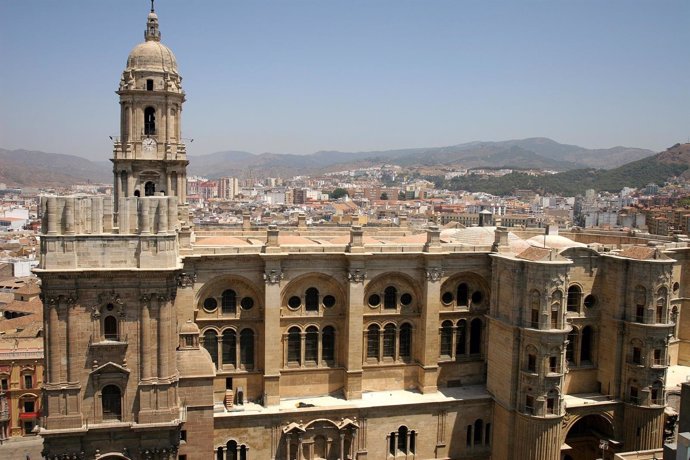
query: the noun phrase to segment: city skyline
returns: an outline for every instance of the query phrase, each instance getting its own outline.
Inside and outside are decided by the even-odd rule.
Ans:
[[[685,2],[628,2],[528,3],[410,2],[299,2],[205,3],[203,7],[176,1],[156,2],[163,42],[176,52],[189,101],[185,106],[183,136],[196,139],[188,148],[192,156],[223,150],[306,154],[321,150],[361,151],[451,145],[465,142],[542,136],[594,149],[622,145],[659,150],[688,138],[686,108],[690,102],[687,86],[690,63],[683,48],[690,35],[682,23],[690,8]],[[5,64],[0,71],[0,148],[22,148],[80,155],[98,161],[113,156],[109,136],[118,135],[117,83],[125,64],[123,56],[142,39],[149,2],[129,1],[114,4],[83,2],[5,2],[0,26],[0,53]]]

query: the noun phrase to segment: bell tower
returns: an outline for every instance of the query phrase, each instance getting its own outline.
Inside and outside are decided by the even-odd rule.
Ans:
[[[186,168],[188,164],[185,145],[181,138],[181,112],[185,97],[175,57],[171,50],[161,43],[158,18],[152,3],[144,35],[145,41],[135,46],[128,56],[126,67],[122,75],[117,93],[120,99],[121,114],[120,121],[120,137],[115,139],[113,157],[115,212],[119,209],[121,199],[129,197],[163,195],[177,197],[178,205],[184,205],[186,201]]]

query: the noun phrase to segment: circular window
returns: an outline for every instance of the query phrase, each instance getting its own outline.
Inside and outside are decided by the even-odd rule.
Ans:
[[[453,302],[453,294],[450,292],[446,292],[442,295],[441,299],[443,303],[447,305]]]
[[[374,294],[370,295],[368,300],[369,306],[374,307],[380,305],[381,301],[381,299],[379,295],[377,294]]]
[[[208,298],[204,300],[203,308],[206,310],[210,311],[214,311],[217,307],[217,302],[215,298]]]
[[[590,308],[594,307],[596,304],[596,298],[591,293],[584,298],[584,303],[585,307]]]
[[[334,306],[336,302],[336,300],[334,296],[330,295],[325,295],[322,300],[324,307],[329,308]]]
[[[482,303],[483,299],[483,295],[481,291],[476,291],[472,293],[471,298],[472,303],[478,305]]]
[[[288,307],[292,308],[293,309],[297,309],[301,304],[301,299],[297,296],[293,296],[289,298],[288,303]]]
[[[114,305],[110,303],[109,305],[108,303],[106,307],[107,311],[112,311],[114,309]]]
[[[240,305],[242,309],[246,310],[250,310],[254,305],[254,300],[250,297],[245,297],[241,299]]]
[[[411,304],[412,302],[412,295],[408,293],[405,293],[401,295],[400,300],[401,304],[405,306],[407,306]]]

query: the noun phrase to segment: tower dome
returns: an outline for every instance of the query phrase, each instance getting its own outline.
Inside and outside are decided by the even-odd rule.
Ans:
[[[177,74],[177,65],[175,57],[171,50],[160,42],[161,35],[159,30],[158,17],[152,6],[151,12],[147,16],[147,27],[145,33],[145,41],[137,45],[130,53],[127,60],[127,67],[125,71],[138,71],[169,72]]]

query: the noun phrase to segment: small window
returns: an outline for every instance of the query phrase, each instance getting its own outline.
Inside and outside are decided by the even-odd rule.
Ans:
[[[384,309],[397,309],[397,290],[394,286],[390,286],[385,289],[384,294]]]
[[[149,91],[153,91],[154,87],[154,84],[153,79],[147,79],[146,82],[146,90]]]
[[[118,336],[118,330],[117,319],[113,316],[108,315],[104,319],[103,325],[104,329],[104,336],[105,340],[117,341],[119,337]]]
[[[237,296],[235,290],[229,289],[223,292],[221,297],[222,313],[225,314],[232,314],[236,313],[236,300]]]
[[[254,300],[250,297],[243,297],[240,303],[242,309],[246,310],[250,310],[253,308],[254,304]]]
[[[654,365],[659,366],[663,365],[665,364],[663,360],[662,359],[662,350],[660,349],[655,349],[653,350],[654,360]]]
[[[536,355],[532,354],[528,354],[528,361],[527,370],[530,372],[535,373],[536,371]]]
[[[9,382],[7,378],[2,378],[4,379],[0,379],[0,389],[3,390],[8,390],[9,388]]]
[[[403,306],[409,306],[412,302],[412,295],[408,293],[401,294],[400,301]]]
[[[288,307],[292,309],[296,309],[300,307],[301,303],[301,299],[297,296],[293,296],[289,298],[288,303]]]
[[[381,298],[380,297],[378,294],[373,294],[369,296],[368,302],[369,306],[374,307],[379,306],[381,302]]]
[[[672,289],[674,294],[678,294],[680,286],[681,285],[677,282],[674,282],[672,286]]]
[[[445,292],[442,296],[442,298],[441,299],[444,304],[447,305],[451,304],[453,301],[454,300],[453,295],[451,292]]]
[[[30,399],[25,399],[23,402],[23,412],[28,413],[36,412],[35,411],[35,401]]]
[[[185,430],[181,430],[180,433],[180,441],[186,442],[187,438],[187,431]]]
[[[208,311],[211,312],[216,310],[217,306],[217,302],[215,298],[206,298],[204,301],[203,308]]]
[[[531,415],[533,415],[534,411],[534,397],[530,395],[526,395],[525,402],[525,412]]]
[[[590,294],[584,298],[584,306],[587,308],[591,308],[595,306],[596,304],[596,298],[594,295]]]
[[[335,305],[336,301],[335,297],[331,295],[327,295],[323,297],[323,303],[324,307],[329,308],[333,307]]]
[[[641,354],[641,350],[638,346],[633,348],[633,353],[632,360],[633,364],[642,364]]]
[[[156,135],[155,114],[155,108],[151,107],[147,107],[144,112],[144,135]]]
[[[552,373],[557,373],[558,371],[558,357],[554,356],[550,356],[549,359],[549,371]]]
[[[460,306],[466,306],[468,305],[469,295],[468,285],[464,283],[462,283],[458,285],[457,292],[457,305]]]
[[[305,293],[305,311],[318,311],[319,303],[319,293],[318,289],[312,287],[307,289]]]
[[[483,299],[483,295],[481,291],[476,291],[472,293],[471,300],[474,305],[479,305],[482,303]]]
[[[33,380],[32,375],[27,375],[29,374],[25,375],[24,376],[24,387],[25,389],[29,389],[33,388]]]

